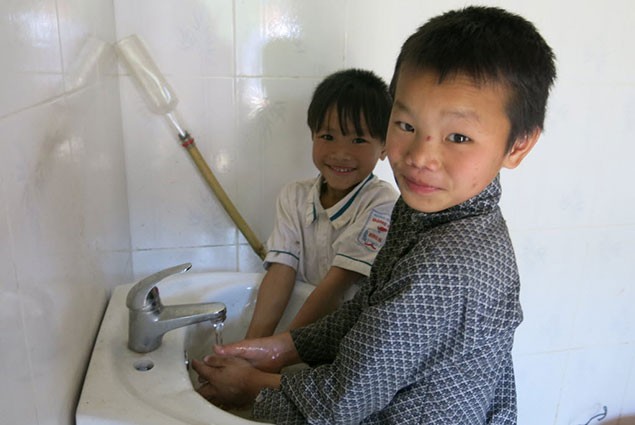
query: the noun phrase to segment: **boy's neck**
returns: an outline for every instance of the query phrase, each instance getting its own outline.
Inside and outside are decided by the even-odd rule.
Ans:
[[[345,190],[334,190],[329,187],[325,179],[321,176],[320,192],[319,197],[321,205],[325,210],[334,206],[343,199],[363,182],[367,181],[372,174],[366,177],[349,188]]]
[[[334,191],[329,188],[325,180],[323,180],[320,186],[320,203],[323,208],[326,209],[333,207],[335,205],[349,193],[353,188],[348,189],[346,192],[342,191]]]

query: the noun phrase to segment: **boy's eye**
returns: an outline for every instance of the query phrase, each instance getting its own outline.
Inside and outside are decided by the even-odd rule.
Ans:
[[[467,136],[457,133],[452,133],[446,138],[450,141],[454,143],[460,143],[458,144],[469,142],[471,139]]]
[[[360,144],[367,143],[367,140],[363,138],[357,137],[359,138],[354,138],[352,141],[353,144]]]
[[[320,138],[327,141],[332,141],[334,139],[332,135],[330,134],[321,134],[323,135],[319,135],[319,139]]]
[[[407,123],[406,122],[398,121],[397,124],[401,130],[405,131],[406,132],[414,132],[414,127]]]

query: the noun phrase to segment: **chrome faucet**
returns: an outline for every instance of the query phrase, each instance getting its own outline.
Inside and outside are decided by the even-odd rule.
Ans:
[[[174,274],[188,271],[192,266],[189,262],[157,272],[141,280],[132,287],[128,293],[126,304],[129,310],[129,332],[128,347],[135,352],[146,353],[155,350],[161,345],[163,336],[166,332],[174,329],[199,322],[210,321],[219,323],[224,321],[226,317],[226,308],[225,304],[218,302],[164,306],[161,301],[156,285],[162,280]]]

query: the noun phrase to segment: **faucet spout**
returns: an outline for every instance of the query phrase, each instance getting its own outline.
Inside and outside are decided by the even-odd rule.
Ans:
[[[155,285],[162,279],[172,274],[189,270],[190,263],[164,270],[142,280],[132,287],[128,294],[127,303],[129,310],[129,332],[128,347],[135,352],[144,353],[155,350],[161,345],[163,336],[168,331],[181,327],[205,321],[224,322],[226,315],[226,308],[225,304],[218,302],[164,306],[161,301],[158,289]]]
[[[160,313],[158,322],[162,328],[165,328],[165,332],[181,327],[205,321],[218,322],[223,322],[226,318],[226,307],[223,303],[217,302],[210,303],[177,305],[171,306],[164,306]]]

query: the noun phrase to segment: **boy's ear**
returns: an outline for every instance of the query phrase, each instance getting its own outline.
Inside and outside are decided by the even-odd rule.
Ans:
[[[380,158],[382,161],[386,158],[387,154],[385,140],[380,154]]]
[[[536,144],[541,134],[541,130],[537,128],[531,132],[519,137],[515,140],[514,144],[507,154],[503,162],[503,168],[513,169],[517,167]]]

